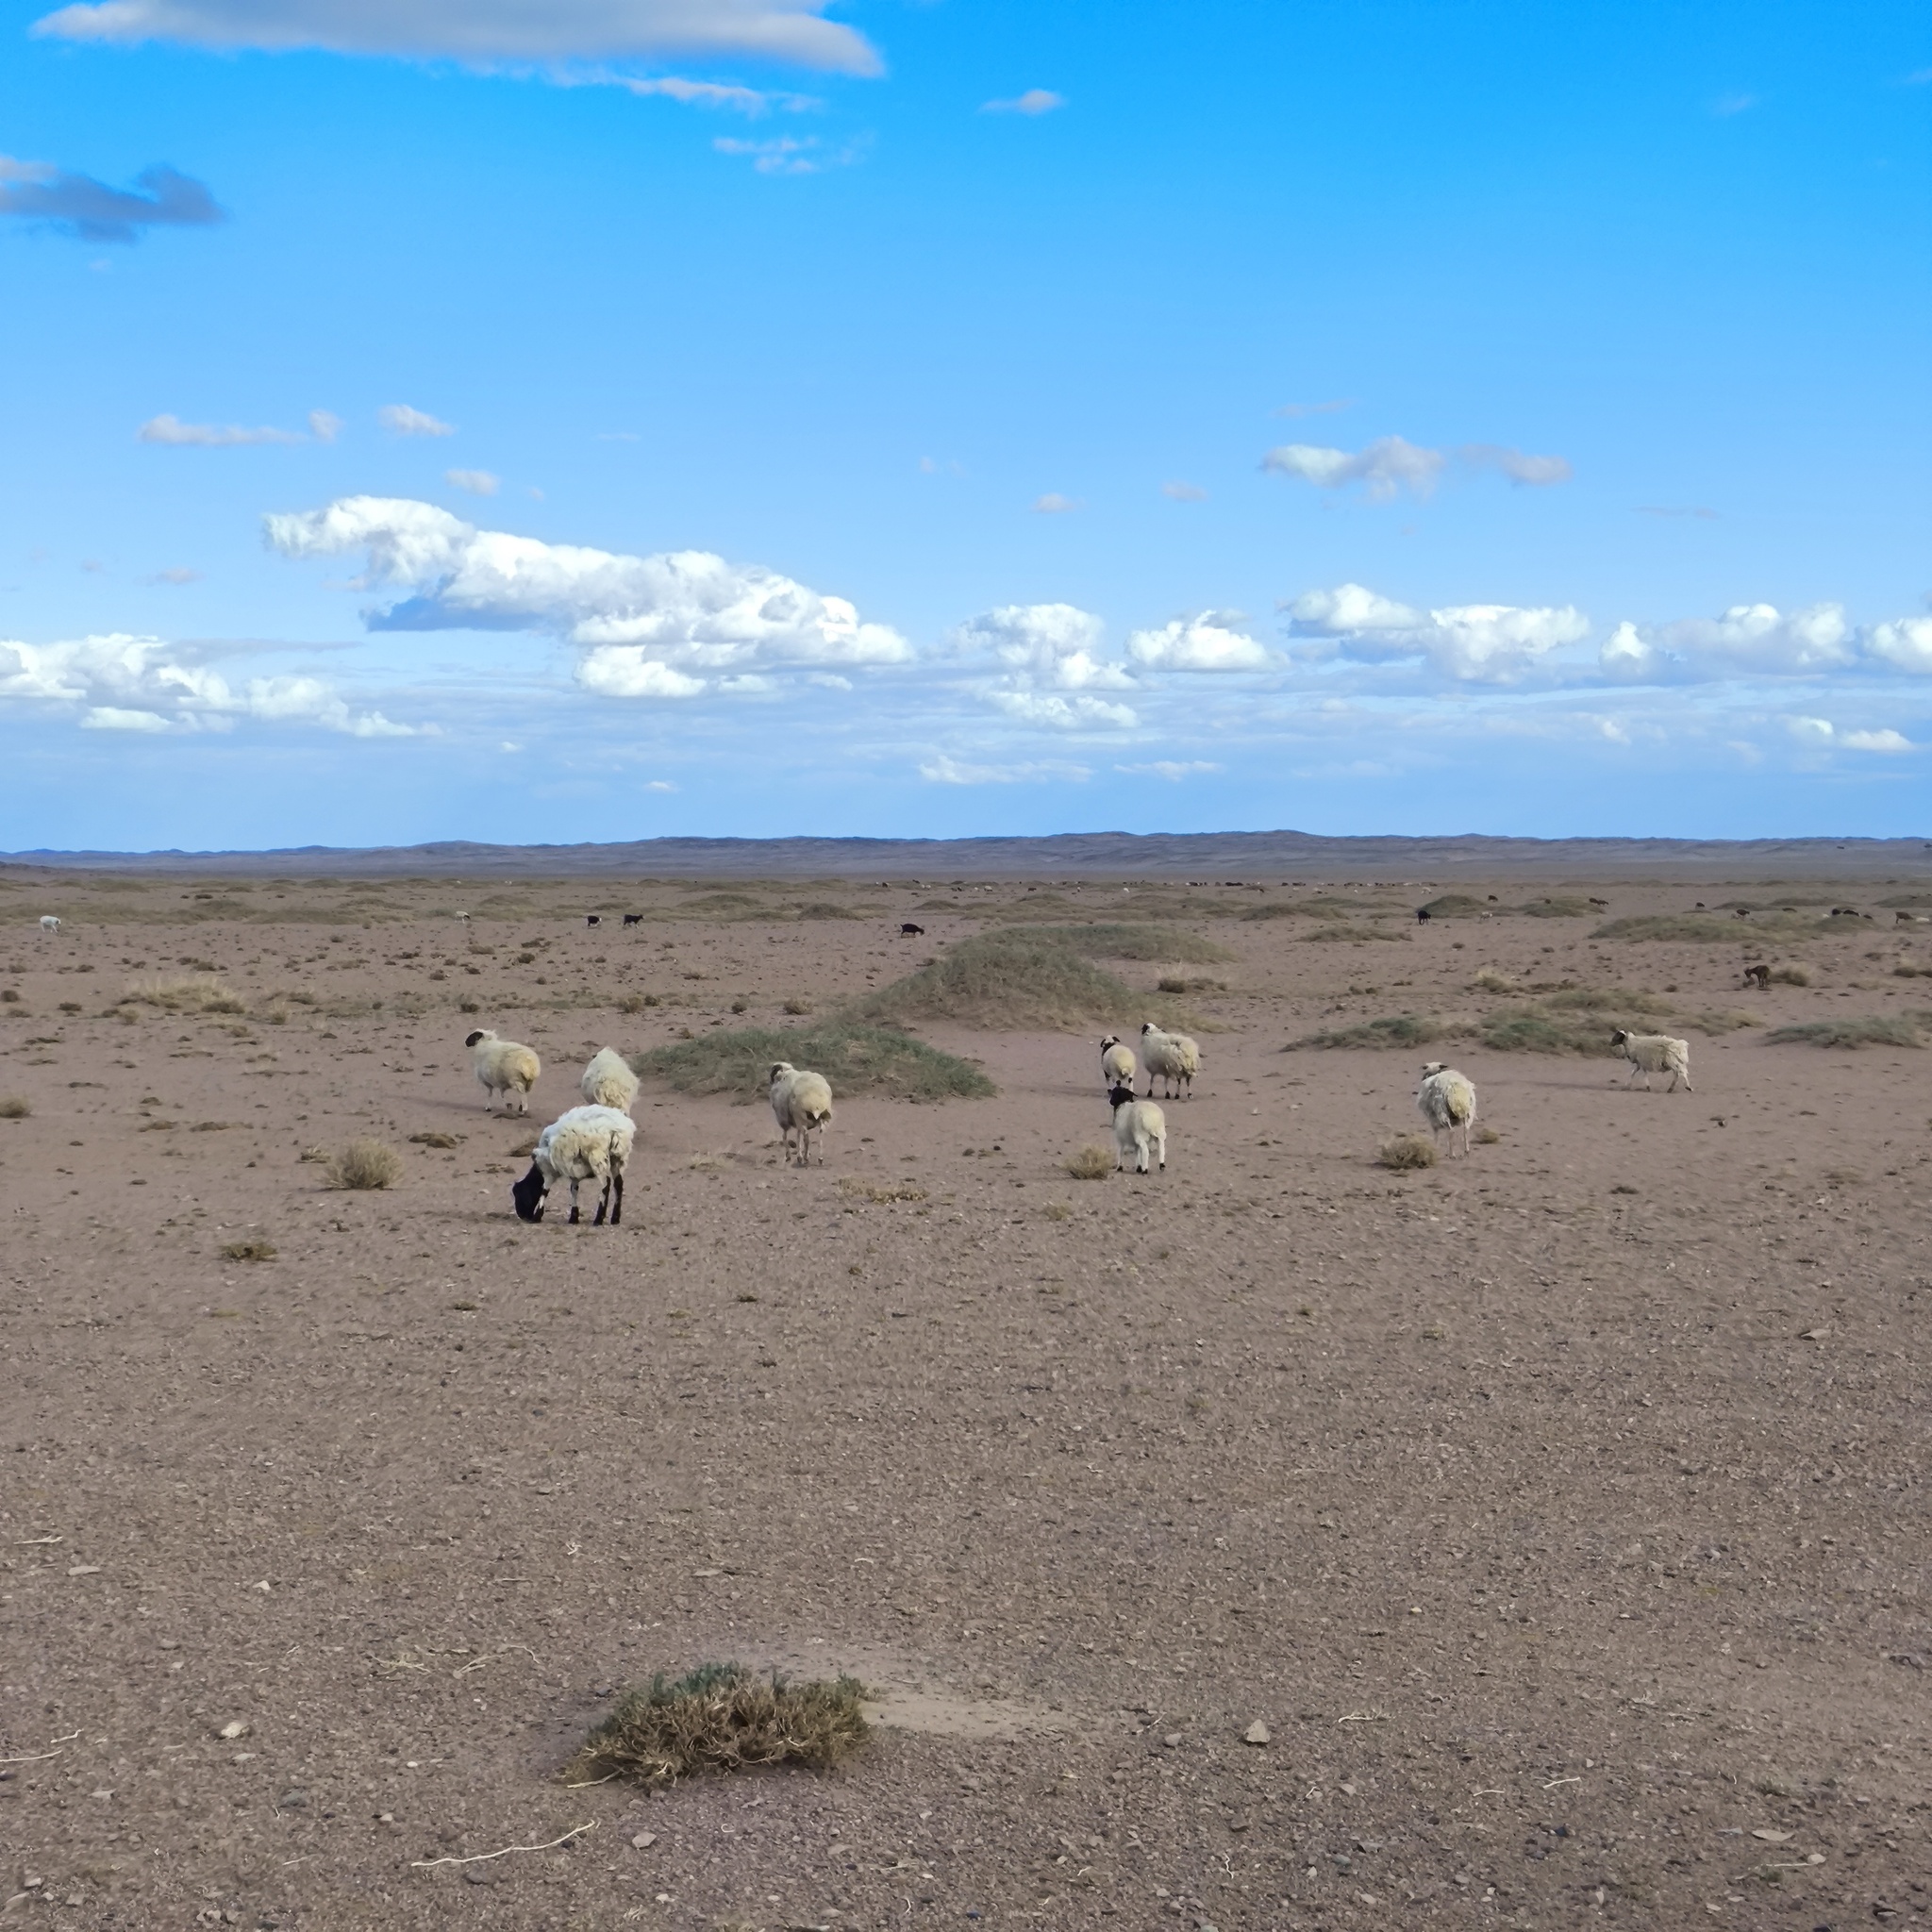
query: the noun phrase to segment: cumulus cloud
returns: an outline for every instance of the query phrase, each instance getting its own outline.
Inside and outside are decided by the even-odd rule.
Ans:
[[[1840,733],[1837,741],[1851,750],[1881,754],[1893,754],[1912,751],[1916,746],[1894,728],[1866,729]]]
[[[835,147],[827,146],[816,137],[782,136],[758,142],[732,137],[718,137],[711,142],[715,151],[724,155],[751,158],[755,171],[764,175],[804,175],[849,165],[859,158],[865,143],[856,141]]]
[[[986,693],[991,702],[1016,721],[1027,724],[1067,730],[1116,729],[1130,730],[1139,724],[1139,715],[1130,706],[1084,694],[1066,696],[1024,689],[996,688]]]
[[[1405,489],[1419,496],[1427,496],[1433,490],[1447,460],[1441,451],[1413,445],[1398,435],[1376,439],[1358,452],[1298,443],[1285,444],[1269,451],[1262,460],[1263,471],[1301,478],[1324,489],[1340,489],[1359,481],[1374,501],[1389,501]]]
[[[792,112],[808,111],[824,105],[812,96],[751,88],[743,85],[694,80],[677,76],[643,78],[620,75],[597,75],[596,84],[618,87],[639,97],[660,97],[709,109],[736,111],[755,120],[774,109]]]
[[[379,5],[344,5],[341,0],[104,0],[60,8],[33,24],[36,36],[121,43],[168,40],[208,48],[279,51],[313,48],[346,54],[451,58],[485,66],[684,54],[753,58],[865,76],[882,71],[877,53],[856,29],[822,18],[828,0],[385,0]]]
[[[1549,487],[1570,481],[1574,474],[1571,462],[1559,456],[1530,455],[1512,447],[1483,443],[1465,444],[1457,452],[1462,461],[1472,467],[1496,470],[1517,487]]]
[[[1716,619],[1688,619],[1655,626],[1622,622],[1600,649],[1599,663],[1605,674],[1628,678],[1707,678],[1743,675],[1793,675],[1842,669],[1857,662],[1859,642],[1840,604],[1823,602],[1787,613],[1764,603],[1732,606]]]
[[[561,636],[586,652],[576,674],[590,687],[609,695],[655,697],[692,696],[707,674],[726,677],[774,670],[902,664],[913,656],[906,640],[889,626],[860,622],[854,606],[758,565],[738,565],[700,550],[634,556],[483,530],[435,506],[408,499],[342,498],[320,510],[268,516],[264,528],[269,546],[289,558],[308,558],[362,552],[367,561],[358,588],[399,590],[407,595],[366,618],[372,629],[395,631],[466,628],[527,630]]]
[[[1218,762],[1199,760],[1185,761],[1157,760],[1139,764],[1118,764],[1113,768],[1122,774],[1152,775],[1175,783],[1194,774],[1219,773],[1225,768]]]
[[[46,222],[79,239],[96,242],[131,243],[152,226],[212,225],[227,219],[204,184],[163,164],[152,165],[137,176],[133,190],[114,189],[88,175],[0,155],[0,214]]]
[[[451,468],[444,473],[445,481],[454,487],[474,494],[487,497],[495,495],[500,488],[500,478],[492,473],[478,469]]]
[[[1287,605],[1292,629],[1298,634],[1335,639],[1347,656],[1368,662],[1422,658],[1445,675],[1463,682],[1508,682],[1520,677],[1554,650],[1581,641],[1589,633],[1589,620],[1574,607],[1523,607],[1474,605],[1416,610],[1355,583],[1303,594]]]
[[[1161,487],[1162,494],[1171,500],[1181,502],[1196,502],[1208,500],[1208,491],[1192,483],[1177,479],[1166,481]]]
[[[308,420],[311,436],[319,442],[333,444],[343,426],[341,419],[326,409],[316,409],[309,412]]]
[[[142,424],[136,432],[137,440],[146,443],[180,447],[224,447],[268,444],[291,445],[305,441],[303,434],[272,426],[245,427],[232,425],[224,426],[185,423],[169,413],[160,414]]]
[[[1066,106],[1065,97],[1049,90],[1034,88],[1013,98],[990,100],[982,104],[980,112],[997,114],[1016,114],[1036,118]]]
[[[1139,719],[1130,705],[1091,696],[1094,691],[1133,689],[1134,681],[1123,667],[1097,655],[1104,627],[1099,617],[1064,603],[1001,607],[974,618],[951,633],[946,647],[953,656],[993,661],[1005,672],[993,684],[977,687],[980,695],[1021,724],[1061,729],[1132,729]]]
[[[1084,506],[1080,500],[1069,497],[1058,492],[1047,492],[1037,498],[1031,507],[1034,512],[1043,514],[1063,514],[1078,510]]]
[[[1160,627],[1134,631],[1127,640],[1127,653],[1136,664],[1158,670],[1190,672],[1242,671],[1262,668],[1269,660],[1267,648],[1237,627],[1246,621],[1241,612],[1209,610],[1191,617],[1175,618]]]
[[[376,413],[380,425],[398,436],[441,438],[456,434],[456,427],[407,404],[391,404],[381,407]]]
[[[1874,658],[1895,668],[1915,674],[1932,674],[1932,617],[1912,617],[1874,625],[1866,637],[1866,647]]]
[[[22,700],[87,707],[82,722],[90,729],[149,731],[225,731],[245,719],[308,724],[362,738],[414,736],[415,728],[391,722],[378,711],[356,712],[333,687],[309,675],[258,677],[233,684],[208,667],[187,661],[179,650],[154,637],[112,634],[41,645],[0,641],[0,701]]]
[[[1050,761],[1003,765],[974,764],[958,760],[942,753],[919,764],[919,774],[928,782],[962,786],[1039,782],[1082,782],[1091,774],[1088,767]]]

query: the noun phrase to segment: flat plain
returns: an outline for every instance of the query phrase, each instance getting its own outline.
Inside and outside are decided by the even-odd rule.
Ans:
[[[0,1916],[73,1926],[759,1928],[995,1924],[1299,1928],[1426,1924],[1840,1927],[1932,1920],[1932,1743],[1926,1492],[1932,886],[1923,879],[1333,881],[341,880],[89,874],[0,872],[1,1113],[0,1377]],[[787,1168],[757,1092],[686,1094],[647,1077],[623,1226],[518,1224],[508,1189],[598,1045],[641,1054],[745,1028],[811,1027],[983,933],[1106,924],[1143,935],[1098,962],[1129,994],[1078,1031],[919,1018],[918,1038],[980,1067],[996,1094],[934,1102],[842,1092],[822,1166]],[[865,1680],[875,1733],[841,1769],[570,1789],[558,1773],[621,1688],[716,1658]],[[1156,1012],[1195,1032],[1205,1058],[1192,1097],[1170,1102],[1166,1173],[1074,1180],[1067,1158],[1108,1139],[1097,1041]],[[1377,1164],[1429,1058],[1468,1073],[1491,1140],[1416,1173]],[[527,1122],[489,1113],[461,1041],[478,1024],[535,1045],[545,1062]],[[1648,1091],[1591,1045],[1623,1015],[1690,1039],[1694,1092]],[[404,1177],[385,1192],[330,1189],[323,1157],[362,1135],[399,1150]]]

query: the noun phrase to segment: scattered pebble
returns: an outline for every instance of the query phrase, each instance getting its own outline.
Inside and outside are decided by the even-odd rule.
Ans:
[[[1243,1741],[1252,1746],[1265,1746],[1271,1741],[1272,1734],[1265,1723],[1257,1719],[1248,1726],[1243,1735]]]
[[[634,1835],[630,1841],[634,1849],[641,1850],[646,1849],[656,1842],[656,1834],[644,1830]]]

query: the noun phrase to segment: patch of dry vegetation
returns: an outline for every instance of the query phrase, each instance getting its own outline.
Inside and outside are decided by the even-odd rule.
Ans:
[[[625,1692],[607,1720],[593,1731],[561,1774],[567,1783],[583,1783],[614,1776],[650,1786],[666,1785],[694,1774],[794,1762],[820,1769],[836,1765],[865,1740],[869,1730],[861,1709],[862,1685],[852,1677],[792,1683],[775,1672],[763,1676],[737,1663],[712,1663],[670,1682],[660,1674],[649,1686]]]
[[[926,1190],[911,1181],[878,1182],[857,1176],[841,1176],[837,1184],[838,1191],[849,1198],[861,1199],[876,1205],[924,1202],[928,1197]]]
[[[1437,1150],[1432,1139],[1417,1133],[1402,1133],[1382,1141],[1377,1152],[1377,1161],[1382,1167],[1400,1172],[1432,1168],[1438,1161]]]
[[[1117,1157],[1099,1144],[1087,1144],[1079,1148],[1063,1162],[1064,1169],[1071,1177],[1082,1180],[1105,1180],[1115,1168]]]
[[[0,1097],[0,1119],[18,1120],[28,1118],[32,1112],[31,1103],[27,1099],[18,1096]]]
[[[691,1094],[731,1093],[744,1101],[764,1097],[770,1067],[780,1059],[824,1074],[837,1097],[866,1093],[924,1101],[990,1096],[997,1091],[984,1074],[965,1060],[933,1048],[894,1027],[836,1020],[804,1027],[720,1029],[632,1056],[628,1063],[641,1078],[661,1080],[677,1091]]]
[[[325,1175],[326,1185],[335,1190],[364,1191],[385,1190],[393,1186],[402,1176],[405,1167],[401,1157],[393,1148],[372,1137],[362,1137],[351,1141],[329,1159]]]
[[[260,1262],[275,1259],[279,1252],[274,1244],[264,1240],[248,1240],[225,1244],[218,1251],[222,1258],[232,1261]]]
[[[1932,1014],[1888,1016],[1851,1016],[1780,1027],[1767,1036],[1770,1044],[1807,1044],[1822,1048],[1857,1049],[1870,1044],[1917,1048],[1924,1045],[1923,1028],[1932,1022]]]
[[[125,1001],[156,1007],[158,1010],[181,1014],[242,1014],[245,1004],[212,971],[160,976],[128,982],[125,997]]]
[[[1781,937],[1809,936],[1821,929],[1821,920],[1800,913],[1777,913],[1744,921],[1716,918],[1706,912],[1628,916],[1606,922],[1590,935],[1591,939],[1638,941],[1674,941],[1700,943],[1735,942],[1767,935]]]
[[[1031,937],[1060,943],[1086,958],[1125,959],[1155,962],[1217,963],[1231,960],[1238,956],[1215,942],[1196,934],[1141,924],[1102,923],[1085,925],[1038,927]]]
[[[1058,936],[1009,929],[981,934],[959,943],[937,959],[862,999],[853,1009],[862,1018],[891,1023],[941,1020],[975,1027],[1015,1031],[1079,1031],[1102,1022],[1125,1023],[1146,1002],[1120,980],[1099,969]]]
[[[1661,997],[1644,991],[1613,987],[1558,989],[1539,998],[1498,1007],[1485,1014],[1471,1016],[1397,1014],[1305,1036],[1283,1048],[1414,1048],[1446,1039],[1472,1040],[1492,1051],[1609,1057],[1612,1031],[1652,1032],[1660,1017],[1671,1016],[1674,1024],[1709,1036],[1762,1024],[1756,1015],[1735,1008],[1685,1013]],[[1510,985],[1500,974],[1478,976],[1483,990]]]

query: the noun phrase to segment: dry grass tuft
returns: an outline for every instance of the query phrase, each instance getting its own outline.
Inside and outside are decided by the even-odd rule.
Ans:
[[[153,1007],[164,1011],[188,1014],[241,1014],[244,1009],[243,1002],[210,971],[167,975],[129,982],[125,999]]]
[[[580,1784],[612,1775],[654,1787],[703,1773],[794,1762],[820,1769],[834,1766],[867,1739],[868,1729],[860,1706],[864,1687],[851,1676],[792,1684],[775,1672],[764,1676],[736,1663],[713,1663],[669,1683],[661,1674],[647,1687],[627,1691],[564,1770],[564,1781]]]
[[[31,1103],[24,1097],[11,1096],[0,1100],[0,1119],[16,1120],[28,1118],[32,1112]]]
[[[1769,977],[1772,983],[1790,985],[1797,987],[1807,987],[1813,983],[1813,970],[1802,963],[1790,962],[1771,967]]]
[[[1489,1125],[1478,1125],[1474,1132],[1473,1138],[1475,1143],[1488,1145],[1498,1144],[1503,1138],[1498,1131]]]
[[[1056,941],[1086,958],[1128,959],[1154,962],[1213,963],[1228,961],[1238,957],[1225,948],[1196,934],[1145,924],[1103,923],[1088,925],[1043,926],[1033,928],[1036,939]]]
[[[808,1015],[811,1010],[810,1003],[797,996],[784,1000],[781,1010],[789,1017],[801,1017]]]
[[[1784,1026],[1767,1036],[1769,1043],[1785,1044],[1802,1043],[1828,1049],[1857,1049],[1870,1044],[1917,1048],[1924,1043],[1918,1022],[1913,1018],[1902,1016],[1857,1016]]]
[[[923,1202],[928,1198],[926,1190],[909,1181],[878,1183],[857,1176],[841,1176],[837,1185],[839,1192],[852,1198],[861,1198],[874,1204],[901,1202]]]
[[[1520,983],[1495,969],[1486,968],[1477,973],[1471,990],[1500,994],[1515,993],[1520,991]]]
[[[463,1137],[441,1131],[425,1131],[408,1136],[410,1143],[440,1150],[454,1150],[461,1144]]]
[[[1348,1027],[1318,1032],[1290,1042],[1283,1052],[1305,1048],[1413,1048],[1468,1029],[1468,1024],[1439,1017],[1406,1013],[1374,1020]]]
[[[227,1243],[219,1248],[219,1255],[226,1260],[257,1262],[272,1260],[276,1257],[278,1251],[273,1243],[259,1239]]]
[[[1063,1162],[1065,1172],[1073,1178],[1083,1180],[1104,1180],[1115,1170],[1116,1157],[1107,1149],[1097,1144],[1088,1144],[1079,1148]]]
[[[358,1191],[385,1190],[393,1186],[402,1176],[405,1167],[398,1152],[385,1143],[368,1136],[351,1141],[328,1161],[325,1182],[330,1189]]]
[[[1396,1171],[1409,1171],[1432,1168],[1438,1161],[1437,1148],[1431,1139],[1416,1133],[1402,1133],[1384,1141],[1378,1148],[1377,1160],[1383,1167]]]

